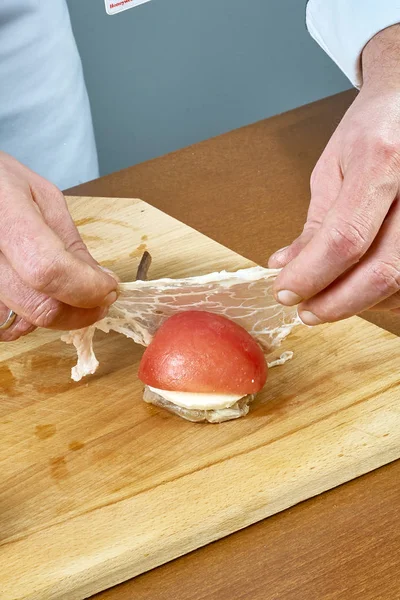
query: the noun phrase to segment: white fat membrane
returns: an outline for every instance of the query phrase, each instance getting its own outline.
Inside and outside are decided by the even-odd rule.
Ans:
[[[120,284],[120,296],[111,308],[107,317],[92,327],[72,332],[61,338],[68,343],[72,343],[76,347],[78,355],[78,365],[73,369],[72,376],[75,381],[79,381],[84,376],[95,372],[98,364],[94,353],[92,344],[95,327],[107,333],[112,330],[123,334],[137,343],[146,346],[150,344],[155,333],[165,320],[174,314],[189,310],[201,310],[221,315],[237,323],[248,331],[258,342],[266,355],[276,348],[295,326],[301,324],[296,307],[286,307],[277,303],[272,292],[273,283],[280,269],[266,269],[258,266],[231,272],[226,271],[211,273],[203,276],[178,279],[165,279],[132,282]]]

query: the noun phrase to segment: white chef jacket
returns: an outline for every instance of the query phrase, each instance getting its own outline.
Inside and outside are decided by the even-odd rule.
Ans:
[[[81,63],[73,35],[65,0],[0,0],[0,149],[12,155],[38,173],[63,189],[94,178],[98,176],[98,164],[89,103],[83,76]]]
[[[79,56],[73,35],[65,0],[0,0],[0,149],[6,151],[31,168],[63,189],[98,176],[97,158],[89,104]],[[365,44],[379,31],[400,21],[400,0],[309,0],[307,7],[307,26],[311,35],[338,65],[357,88],[361,85],[360,57]]]
[[[309,0],[306,12],[307,27],[311,35],[335,62],[350,80],[354,86],[359,88],[362,84],[361,67],[361,54],[364,47],[377,33],[390,26],[400,22],[400,0]]]

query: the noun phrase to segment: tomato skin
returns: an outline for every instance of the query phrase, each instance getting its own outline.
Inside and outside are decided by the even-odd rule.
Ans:
[[[236,394],[244,395],[257,393],[265,384],[267,377],[267,366],[264,355],[259,345],[244,328],[222,316],[202,311],[187,311],[174,315],[166,320],[156,333],[153,340],[144,352],[139,369],[139,379],[144,383],[155,388],[172,391],[207,393]]]

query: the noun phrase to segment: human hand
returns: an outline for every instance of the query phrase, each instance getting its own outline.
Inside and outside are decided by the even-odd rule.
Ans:
[[[400,26],[396,25],[379,33],[367,44],[362,57],[364,82],[361,91],[336,130],[318,162],[311,177],[311,200],[306,223],[302,234],[288,247],[270,257],[269,266],[275,268],[284,267],[275,283],[276,298],[284,305],[298,305],[299,315],[305,324],[312,325],[344,319],[368,309],[400,311],[400,44]]]
[[[103,271],[87,250],[70,216],[63,195],[56,187],[33,172],[8,155],[0,152],[0,325],[5,321],[11,308],[18,316],[9,329],[0,330],[0,341],[12,341],[30,332],[37,327],[65,330],[76,329],[88,326],[105,316],[108,307],[116,300],[117,280]]]

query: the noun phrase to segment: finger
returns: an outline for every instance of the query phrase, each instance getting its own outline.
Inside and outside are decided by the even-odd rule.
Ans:
[[[2,182],[0,201],[0,249],[25,283],[36,290],[63,302],[77,307],[90,308],[102,305],[109,306],[115,299],[116,281],[102,270],[95,268],[66,250],[63,242],[44,221],[42,216],[36,209],[27,189],[18,181],[8,179]]]
[[[33,199],[39,207],[45,221],[64,243],[66,250],[87,263],[96,269],[100,269],[100,266],[90,253],[82,239],[68,209],[65,198],[61,191],[55,186],[32,172],[32,179],[31,190]]]
[[[104,265],[99,265],[99,268],[113,277],[118,284],[121,282],[120,277],[113,271],[108,268],[103,266]]]
[[[27,334],[35,330],[36,328],[18,315],[17,315],[16,319],[8,329],[4,330],[0,330],[0,342],[5,342],[14,341]],[[9,308],[0,301],[0,324],[5,322],[9,314]]]
[[[82,239],[69,211],[67,205],[65,198],[61,191],[55,186],[42,178],[31,172],[32,182],[31,188],[33,199],[39,207],[42,214],[46,222],[64,243],[66,250],[93,267],[102,271],[109,275],[119,283],[119,277],[111,270],[100,265],[90,253],[86,245]]]
[[[327,213],[337,198],[342,184],[342,175],[341,170],[335,159],[329,155],[328,147],[317,164],[311,176],[310,186],[311,192],[311,198],[307,216],[307,220],[302,233],[292,244],[279,250],[270,257],[268,264],[269,268],[282,268],[297,257],[300,253],[309,243],[321,226],[325,218]]]
[[[2,153],[1,158],[6,160],[9,169],[18,177],[24,180],[29,181],[29,185],[32,198],[38,207],[45,221],[64,243],[66,250],[73,253],[80,258],[95,268],[99,268],[99,264],[92,256],[83,242],[70,214],[67,205],[65,198],[61,191],[54,185],[11,157]]]
[[[321,322],[336,321],[362,312],[385,302],[388,308],[396,307],[400,285],[400,208],[396,202],[382,226],[381,230],[370,250],[359,264],[331,286],[313,298],[299,305],[299,316],[306,324],[313,325],[313,315]]]
[[[370,172],[353,169],[344,179],[342,188],[336,202],[328,213],[321,227],[309,243],[292,262],[288,264],[278,276],[274,288],[277,298],[282,304],[291,305],[298,304],[303,300],[311,298],[323,290],[360,260],[370,247],[384,220],[397,193],[397,185],[384,176],[378,177],[372,184]]]
[[[78,308],[70,306],[29,288],[7,262],[4,256],[0,254],[0,279],[1,283],[0,294],[0,302],[7,307],[15,312],[29,324],[38,327],[61,330],[70,330],[83,328],[89,326],[105,317],[108,309],[99,307],[90,309]]]
[[[288,246],[279,250],[272,255],[270,257],[268,261],[268,268],[283,268],[297,256],[310,241],[317,230],[319,226],[315,223],[315,227],[311,227],[306,230]]]
[[[368,309],[368,310],[373,311],[386,311],[395,309],[400,307],[400,292],[397,292],[388,298],[380,302]]]

